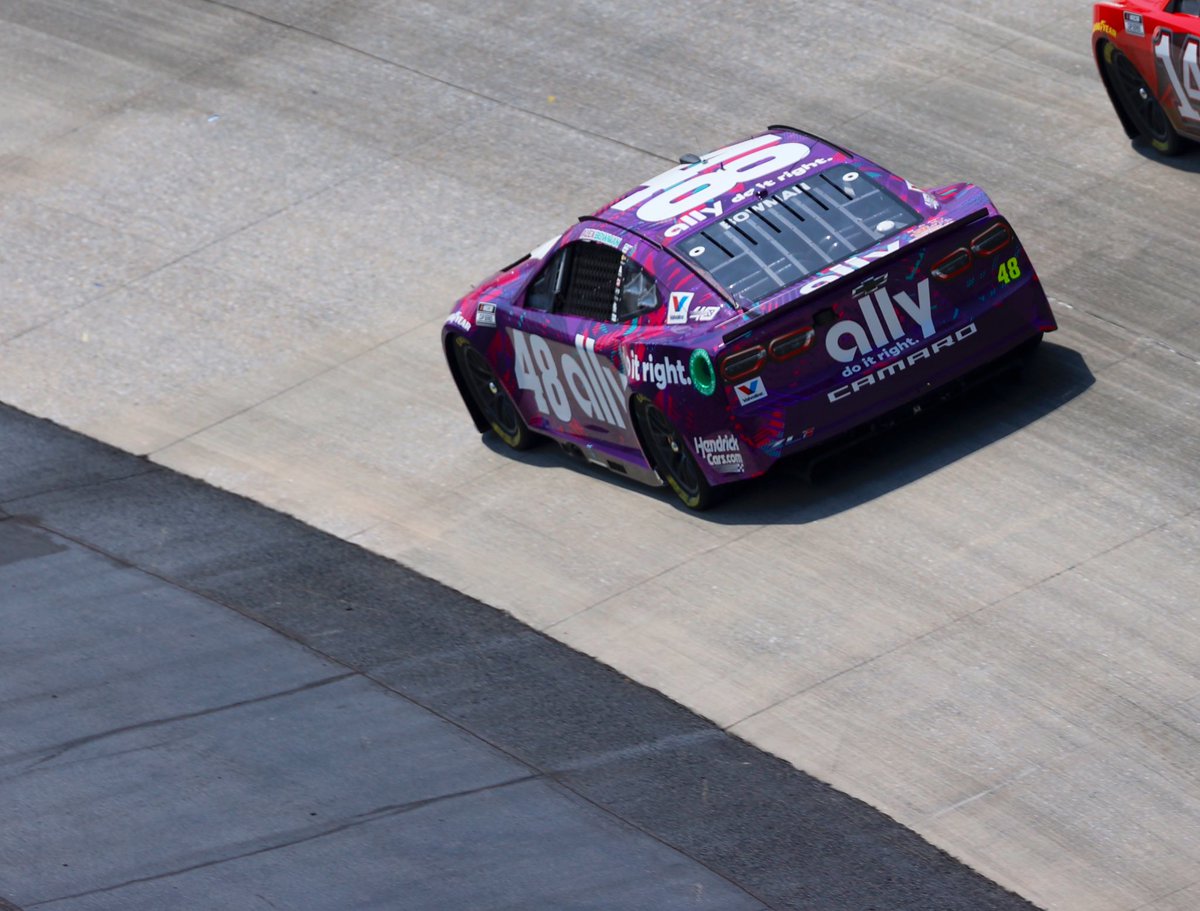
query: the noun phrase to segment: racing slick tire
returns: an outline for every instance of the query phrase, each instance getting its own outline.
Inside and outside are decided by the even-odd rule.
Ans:
[[[697,511],[707,509],[717,501],[716,492],[706,479],[687,447],[686,442],[659,408],[645,399],[637,399],[637,411],[640,429],[653,466],[686,507]]]
[[[464,384],[476,405],[493,432],[507,445],[514,450],[525,450],[535,446],[539,439],[528,427],[487,361],[464,336],[455,336],[454,341],[455,358]]]
[[[1111,43],[1105,43],[1103,50],[1104,64],[1114,96],[1137,131],[1155,150],[1167,156],[1179,154],[1184,149],[1184,140],[1172,125],[1165,111],[1129,58]]]

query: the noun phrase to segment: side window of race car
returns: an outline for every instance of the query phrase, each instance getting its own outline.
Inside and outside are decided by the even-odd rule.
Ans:
[[[619,251],[609,246],[587,242],[577,242],[568,245],[558,252],[531,284],[526,295],[526,304],[528,308],[597,320],[608,320],[612,318],[622,257]]]
[[[658,299],[654,281],[643,268],[610,246],[588,242],[578,242],[569,245],[558,252],[531,284],[526,294],[526,308],[608,322],[627,320],[658,308]]]
[[[623,255],[617,249],[603,244],[588,242],[579,242],[569,246],[570,256],[569,275],[560,311],[567,315],[582,317],[598,321],[612,320]]]
[[[654,281],[644,269],[632,260],[624,258],[621,270],[621,291],[617,302],[616,321],[623,321],[655,310],[659,303]]]
[[[554,312],[564,290],[570,247],[559,251],[531,284],[526,294],[525,307],[547,312]]]
[[[1169,7],[1168,12],[1191,15],[1200,17],[1200,0],[1176,0]]]

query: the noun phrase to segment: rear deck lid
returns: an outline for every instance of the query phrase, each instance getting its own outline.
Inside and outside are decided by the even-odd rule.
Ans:
[[[830,166],[777,187],[761,187],[752,193],[753,201],[721,219],[706,224],[669,245],[672,250],[718,284],[744,307],[749,307],[833,265],[876,246],[893,235],[922,222],[922,215],[851,162]]]

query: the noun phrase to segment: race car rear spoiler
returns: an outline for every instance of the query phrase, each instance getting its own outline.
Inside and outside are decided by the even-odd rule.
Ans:
[[[810,131],[783,124],[773,124],[768,127],[768,131],[783,131],[795,133],[821,143],[850,157],[854,154],[837,143],[832,142]]]

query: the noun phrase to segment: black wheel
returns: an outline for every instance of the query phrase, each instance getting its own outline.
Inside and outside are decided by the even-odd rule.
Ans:
[[[538,438],[530,431],[486,359],[462,336],[456,336],[454,340],[455,355],[463,382],[483,416],[497,436],[510,447],[516,450],[525,450],[536,444]]]
[[[1171,124],[1166,113],[1130,59],[1110,42],[1104,46],[1103,57],[1105,66],[1113,92],[1136,130],[1155,149],[1165,155],[1175,155],[1183,150],[1184,141]]]
[[[640,427],[655,468],[684,504],[694,510],[704,510],[715,502],[714,489],[707,481],[687,448],[685,441],[659,408],[647,401],[640,399],[638,407]]]

